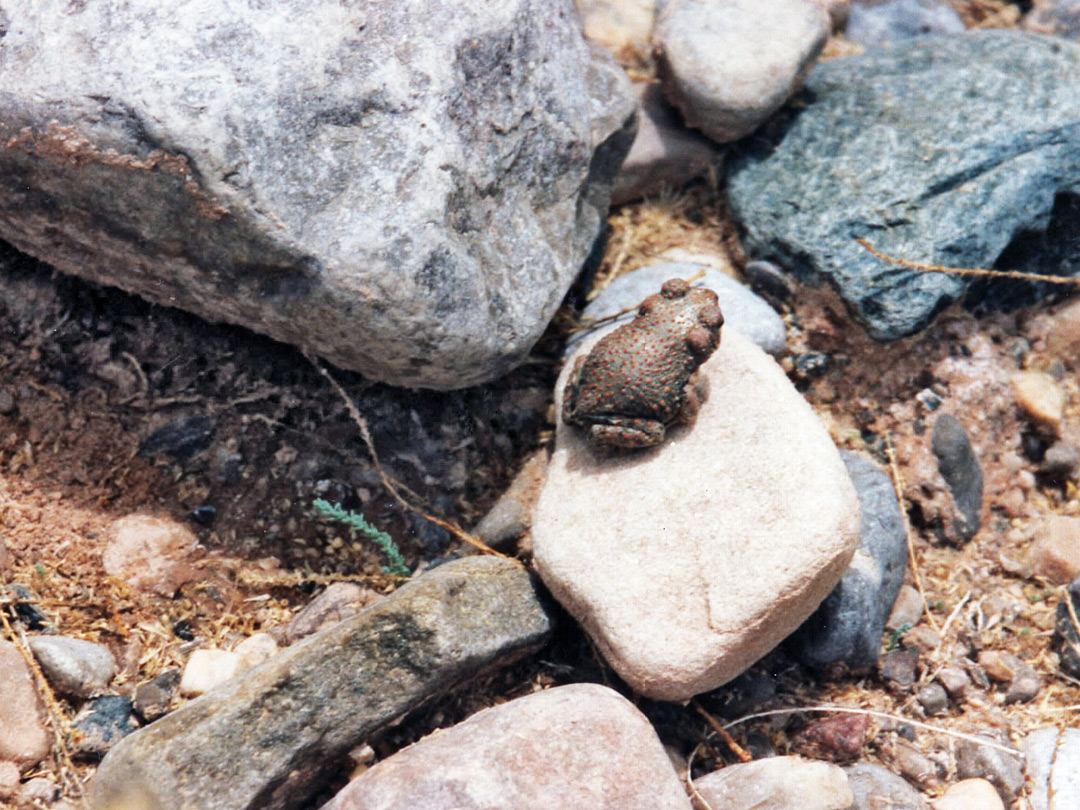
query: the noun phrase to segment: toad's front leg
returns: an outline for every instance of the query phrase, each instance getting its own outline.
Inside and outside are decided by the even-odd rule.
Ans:
[[[590,437],[593,441],[609,446],[624,448],[641,448],[653,446],[662,442],[666,434],[666,425],[658,420],[652,419],[611,416],[591,425],[589,429]]]

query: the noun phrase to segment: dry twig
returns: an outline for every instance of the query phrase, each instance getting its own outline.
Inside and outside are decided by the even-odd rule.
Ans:
[[[749,762],[753,759],[752,755],[738,744],[724,726],[710,714],[694,699],[692,703],[695,710],[706,720],[709,725],[724,741],[729,748],[741,762]]]
[[[993,270],[982,268],[952,268],[929,264],[919,263],[893,257],[878,251],[865,240],[857,237],[856,242],[875,257],[886,262],[922,272],[942,273],[947,274],[1018,279],[1064,285],[1080,286],[1080,277],[1065,277],[1006,270]]]
[[[885,448],[889,463],[894,490],[899,503],[905,531],[909,559],[909,563],[916,589],[919,593],[923,603],[923,610],[931,626],[940,636],[940,629],[935,618],[930,611],[923,586],[915,553],[912,531],[905,506],[906,500],[904,493],[904,481],[897,463],[891,435],[885,433]]]

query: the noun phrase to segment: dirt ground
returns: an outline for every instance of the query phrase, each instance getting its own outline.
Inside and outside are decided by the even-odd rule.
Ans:
[[[8,249],[0,257],[0,532],[12,558],[3,581],[28,588],[52,630],[106,644],[123,664],[113,689],[122,693],[185,659],[195,646],[231,647],[242,637],[286,622],[327,580],[349,577],[387,593],[395,586],[376,547],[313,515],[315,498],[341,502],[393,536],[411,564],[461,551],[461,542],[388,496],[347,404],[312,361],[294,350],[237,328],[221,326],[68,278]],[[919,659],[922,682],[942,665],[986,649],[1010,650],[1034,665],[1044,683],[1035,701],[1004,706],[1002,688],[983,688],[941,717],[925,718],[910,691],[891,691],[877,673],[810,673],[776,652],[754,668],[754,675],[700,702],[726,720],[751,710],[827,704],[870,709],[956,731],[1001,730],[1014,741],[1036,726],[1072,722],[1080,705],[1080,687],[1060,672],[1052,642],[1053,611],[1060,591],[1021,570],[1033,523],[1043,513],[1080,513],[1074,486],[1039,483],[1020,445],[1032,428],[1012,401],[1006,378],[1015,369],[1053,364],[1024,332],[1032,309],[973,317],[957,305],[916,338],[883,345],[868,339],[829,291],[804,288],[785,309],[790,351],[782,363],[821,415],[840,446],[867,452],[887,466],[887,444],[894,448],[900,478],[914,475],[928,415],[920,393],[932,388],[965,424],[981,457],[987,484],[982,530],[963,548],[940,543],[931,527],[919,525],[918,501],[927,495],[918,477],[900,482],[911,497],[912,550],[931,615],[922,624],[940,630],[942,643]],[[560,318],[527,366],[491,385],[450,394],[396,390],[329,368],[366,420],[382,465],[417,508],[467,529],[484,514],[531,452],[552,442],[551,389],[568,314]],[[488,705],[546,686],[577,681],[604,681],[626,691],[567,620],[552,645],[541,654],[419,711],[372,743],[379,757]],[[113,520],[132,513],[163,514],[189,524],[202,545],[194,560],[203,575],[171,597],[138,593],[106,575],[101,560],[102,543]],[[737,263],[742,261],[707,186],[687,195],[621,209],[612,219],[613,233],[597,284],[675,245],[724,251]],[[639,701],[664,738],[681,756],[695,755],[695,772],[732,759],[693,707]],[[797,732],[816,717],[797,714],[744,723],[733,730],[744,745],[767,742],[779,752],[806,749]],[[55,779],[74,801],[95,763],[78,759],[69,767],[61,747],[35,774]],[[897,722],[874,719],[859,756],[888,763]],[[945,734],[918,731],[924,749],[948,751],[956,742]],[[63,730],[80,707],[58,699],[53,723]],[[809,377],[799,359],[814,353],[829,357],[823,372]],[[1080,396],[1074,372],[1063,378],[1076,421]],[[5,587],[1,601],[11,615],[15,591]]]
[[[420,516],[423,511],[466,530],[484,515],[531,454],[553,442],[552,388],[573,314],[568,306],[523,368],[490,385],[447,394],[393,389],[317,363],[291,348],[238,328],[222,326],[66,277],[6,247],[0,249],[0,536],[11,557],[0,569],[0,609],[16,617],[15,583],[26,588],[52,631],[106,644],[122,665],[112,690],[123,694],[169,667],[181,667],[196,646],[230,647],[251,633],[283,624],[328,581],[350,578],[386,593],[396,586],[377,547],[314,515],[311,503],[320,498],[354,509],[393,537],[411,565],[470,551],[452,533]],[[1061,306],[1062,291],[1025,310],[972,315],[958,304],[917,337],[885,345],[869,340],[828,290],[804,288],[782,309],[790,334],[784,368],[822,417],[839,446],[867,452],[888,469],[890,447],[911,520],[912,582],[921,589],[930,608],[921,625],[937,631],[938,642],[919,657],[919,683],[928,682],[941,666],[989,650],[1012,651],[1036,668],[1043,685],[1034,701],[1006,705],[1001,685],[979,687],[941,716],[926,718],[910,690],[892,690],[878,673],[809,673],[777,651],[755,666],[751,675],[700,701],[708,711],[728,721],[752,711],[829,704],[889,713],[898,720],[872,719],[858,757],[895,768],[893,745],[906,719],[932,725],[914,732],[923,750],[947,754],[957,743],[947,732],[1000,731],[1014,743],[1035,727],[1076,723],[1080,685],[1060,671],[1051,629],[1061,590],[1027,572],[1024,562],[1036,521],[1050,513],[1080,515],[1076,486],[1043,480],[1023,448],[1040,434],[1013,402],[1007,376],[1021,368],[1051,370],[1068,393],[1070,430],[1080,425],[1078,375],[1048,353],[1030,315]],[[544,652],[418,711],[371,743],[378,758],[482,708],[546,686],[582,681],[606,682],[630,694],[567,619]],[[722,207],[707,184],[689,193],[616,209],[596,287],[673,247],[724,254],[739,269],[745,262]],[[929,390],[964,423],[980,456],[986,481],[982,529],[962,548],[941,542],[923,507],[930,496],[919,461],[927,441]],[[186,523],[199,538],[198,579],[169,596],[136,592],[105,574],[100,553],[112,521],[133,513],[161,514]],[[667,743],[699,773],[734,757],[694,707],[638,701]],[[32,774],[56,781],[75,804],[95,762],[69,758],[68,729],[79,705],[52,698],[53,723],[60,732],[54,755]],[[801,730],[820,717],[795,713],[742,722],[731,733],[751,750],[810,751]],[[327,374],[340,384],[365,421],[382,468],[415,508],[407,509],[387,491],[357,422]],[[946,772],[923,786],[930,797],[953,779]],[[804,359],[826,357],[810,374]]]

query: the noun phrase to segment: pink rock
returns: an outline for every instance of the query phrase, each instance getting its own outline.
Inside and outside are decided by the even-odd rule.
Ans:
[[[1080,299],[1063,306],[1051,313],[1040,313],[1031,319],[1025,331],[1034,339],[1043,339],[1048,353],[1053,357],[1060,359],[1073,369],[1077,368],[1077,362],[1080,357]],[[1036,16],[1035,12],[1028,18]]]
[[[0,761],[0,801],[10,801],[18,791],[20,786],[20,771],[18,766],[14,762],[6,761]]]
[[[59,798],[61,791],[56,783],[44,777],[37,777],[29,780],[22,786],[20,798],[27,803],[39,803],[33,806],[51,805]]]
[[[1021,20],[1021,28],[1041,34],[1050,34],[1074,41],[1080,39],[1080,2],[1076,0],[1033,0],[1031,11]]]
[[[1030,565],[1035,574],[1044,577],[1057,586],[1068,584],[1080,574],[1080,518],[1057,515],[1050,515],[1036,526],[1034,533],[1034,540],[1029,553]]]
[[[116,520],[109,529],[109,538],[103,554],[103,564],[107,573],[122,580],[137,590],[153,592],[170,598],[181,585],[197,578],[198,572],[187,563],[187,559],[197,545],[197,538],[186,526],[167,518],[138,514],[133,514]]]
[[[555,449],[533,522],[534,563],[546,585],[591,636],[606,659],[638,693],[658,699],[681,700],[723,685],[777,645],[813,612],[844,573],[859,540],[860,512],[854,489],[837,450],[819,419],[772,358],[734,330],[724,330],[720,347],[702,368],[711,390],[692,427],[675,427],[658,447],[622,454],[594,450],[579,432],[559,423]],[[560,409],[565,373],[558,386]]]
[[[638,130],[631,148],[616,178],[611,204],[619,204],[680,187],[706,173],[719,154],[717,147],[707,138],[685,127],[674,110],[663,99],[659,84],[640,83],[633,85],[641,103]]]
[[[647,719],[631,703],[606,686],[577,684],[539,692],[480,712],[464,722],[430,736],[370,768],[347,785],[322,810],[564,810],[690,810],[691,805],[661,743]]]
[[[29,770],[48,755],[51,743],[50,736],[45,726],[46,712],[44,703],[36,688],[32,673],[19,650],[8,641],[0,640],[0,746],[0,760],[12,761],[23,771]]]
[[[351,582],[334,582],[295,615],[286,627],[285,638],[291,644],[322,629],[354,615],[361,609],[381,598],[378,593]]]

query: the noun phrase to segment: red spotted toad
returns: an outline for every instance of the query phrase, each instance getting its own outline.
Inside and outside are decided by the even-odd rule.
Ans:
[[[718,348],[723,318],[716,294],[710,289],[692,288],[684,279],[672,278],[664,283],[659,294],[651,295],[640,304],[636,318],[600,339],[587,355],[577,360],[564,390],[562,414],[565,422],[583,429],[594,443],[623,448],[650,447],[663,441],[668,426],[677,421],[692,421],[700,403],[697,391],[697,368]]]

